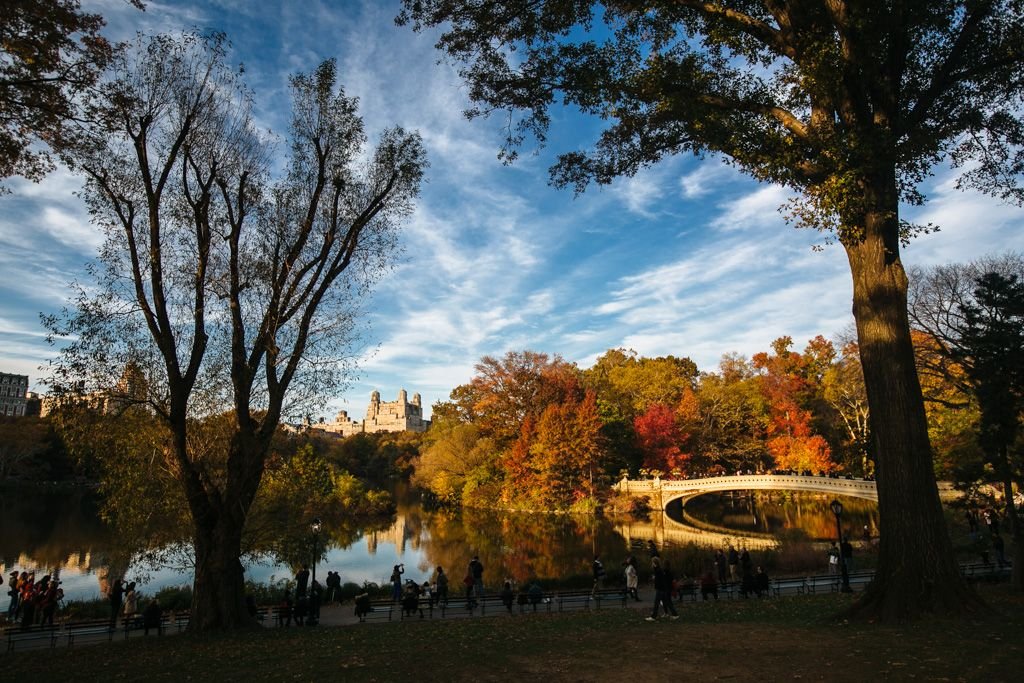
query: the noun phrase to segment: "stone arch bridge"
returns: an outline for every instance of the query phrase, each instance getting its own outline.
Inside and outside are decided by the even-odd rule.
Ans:
[[[806,491],[836,496],[841,495],[877,501],[876,482],[867,480],[810,476],[765,474],[761,475],[742,475],[680,480],[636,480],[622,479],[613,488],[630,496],[647,497],[653,509],[663,511],[671,501],[681,500],[684,506],[688,499],[707,492],[745,490],[775,490]],[[757,533],[742,533],[727,529],[708,525],[696,526],[674,520],[663,513],[659,515],[653,514],[649,520],[617,524],[616,529],[629,543],[653,540],[660,545],[665,541],[681,544],[694,543],[700,545],[722,547],[730,544],[751,549],[762,549],[777,546],[777,541],[772,535]],[[958,494],[949,483],[939,483],[939,492],[942,499],[955,498]]]

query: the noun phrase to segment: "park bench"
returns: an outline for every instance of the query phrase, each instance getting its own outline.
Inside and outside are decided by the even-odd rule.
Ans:
[[[833,575],[829,574],[823,575],[812,575],[805,578],[806,593],[814,594],[828,588],[829,592],[839,592],[841,585],[841,576],[838,574]]]
[[[848,575],[849,584],[852,590],[865,590],[870,583],[874,580],[874,570],[869,571],[853,572]]]
[[[613,589],[594,592],[588,591],[573,591],[557,593],[553,596],[553,601],[557,606],[559,612],[576,609],[599,610],[604,606],[619,606],[625,608],[627,604],[627,595],[624,590]]]
[[[803,577],[787,577],[783,578],[776,578],[771,581],[771,593],[777,597],[788,594],[804,594],[807,590],[807,579]]]
[[[1006,563],[1001,568],[996,562],[975,562],[960,565],[960,571],[962,576],[968,581],[998,581],[1009,577],[1012,572],[1012,564]]]
[[[370,611],[366,614],[360,617],[360,621],[367,621],[375,619],[385,619],[388,621],[392,621],[392,613],[396,606],[396,604],[388,600],[378,600],[370,602]]]
[[[64,634],[67,639],[67,643],[68,647],[72,647],[77,639],[95,638],[104,637],[110,642],[118,629],[111,627],[110,619],[93,619],[79,621],[67,622],[64,626]]]
[[[51,648],[55,647],[59,633],[58,627],[49,626],[45,628],[38,626],[34,626],[24,631],[19,625],[11,625],[3,628],[3,636],[7,642],[7,651],[12,652],[18,644],[44,645],[48,643]]]
[[[676,585],[676,590],[675,597],[677,601],[681,602],[688,599],[692,602],[697,602],[700,591],[699,583],[691,582]]]

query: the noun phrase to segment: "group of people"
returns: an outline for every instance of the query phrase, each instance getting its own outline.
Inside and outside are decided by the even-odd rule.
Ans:
[[[314,579],[310,582],[310,571],[308,565],[302,564],[295,577],[295,586],[294,599],[290,589],[286,590],[279,608],[279,616],[278,623],[282,626],[290,626],[293,620],[297,626],[313,626],[319,623],[323,589],[319,582]],[[335,581],[332,571],[328,573],[328,579],[333,589]],[[340,590],[340,575],[337,579],[337,586]]]
[[[36,581],[34,571],[12,571],[8,580],[8,595],[10,600],[6,616],[10,622],[16,623],[20,622],[20,627],[26,631],[38,623],[42,626],[53,626],[55,612],[65,593],[60,587],[60,580],[52,577],[48,574]],[[0,584],[3,584],[3,579],[0,575]]]
[[[1000,533],[1000,520],[998,512],[992,508],[985,508],[980,514],[969,508],[965,513],[971,539],[976,542],[981,542],[982,538],[980,531],[979,518],[984,521],[988,531],[988,538],[991,549],[995,554],[996,561],[1001,568],[1008,564],[1005,554],[1005,542]],[[981,547],[982,560],[987,563],[989,559],[988,547],[982,542]]]

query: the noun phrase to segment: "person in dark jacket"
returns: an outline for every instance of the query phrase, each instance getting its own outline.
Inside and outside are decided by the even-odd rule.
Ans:
[[[652,558],[652,566],[654,574],[655,599],[651,616],[647,617],[646,621],[656,621],[658,615],[659,605],[663,607],[666,614],[670,615],[673,620],[678,619],[678,615],[672,603],[671,597],[673,577],[667,563],[663,567],[660,558]]]
[[[155,629],[159,635],[160,631],[162,614],[162,609],[158,600],[154,598],[148,604],[143,613],[143,619],[144,635],[148,635],[150,629]]]

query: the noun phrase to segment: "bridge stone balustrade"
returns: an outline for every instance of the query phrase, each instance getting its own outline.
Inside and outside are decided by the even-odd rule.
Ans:
[[[877,501],[877,490],[875,482],[856,479],[837,479],[825,477],[790,475],[737,475],[699,479],[677,480],[621,480],[614,487],[619,491],[636,497],[646,496],[654,509],[663,510],[672,501],[682,498],[684,506],[687,499],[706,492],[740,490],[781,490],[804,491],[853,497]],[[721,529],[700,528],[673,520],[664,512],[647,520],[619,522],[615,528],[630,544],[652,540],[660,546],[667,541],[681,545],[690,543],[711,547],[723,547],[731,545],[756,551],[777,546],[778,541],[769,535],[739,532],[727,533]],[[954,498],[960,495],[949,483],[939,482],[939,495],[945,499]]]
[[[779,490],[804,491],[847,496],[877,501],[876,482],[859,479],[834,478],[814,476],[759,474],[755,475],[741,475],[679,480],[636,480],[622,479],[615,486],[616,490],[634,496],[647,496],[653,508],[664,510],[667,505],[675,500],[709,492],[736,490]],[[939,486],[940,497],[949,498],[959,495],[949,483],[941,482]]]

